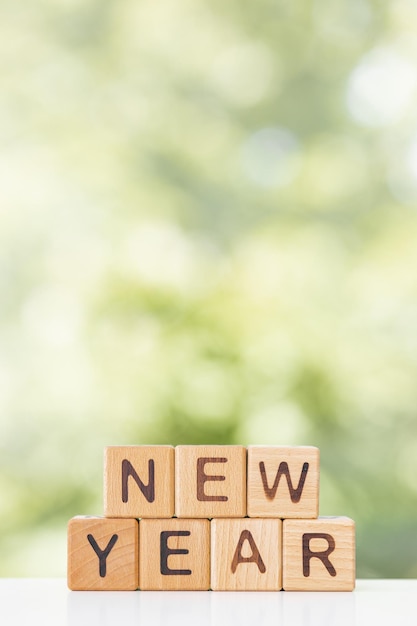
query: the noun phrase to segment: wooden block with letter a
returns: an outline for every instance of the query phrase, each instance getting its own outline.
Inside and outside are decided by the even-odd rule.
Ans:
[[[72,590],[136,590],[138,586],[138,549],[139,527],[138,521],[133,519],[109,519],[98,517],[79,516],[71,519],[68,525],[68,587]]]
[[[142,446],[113,446],[105,448],[104,467],[104,512],[106,517],[151,518],[168,518],[174,516],[174,446]]]
[[[211,524],[211,589],[216,590],[250,591],[255,590],[273,591],[282,589],[282,552],[281,545],[282,521],[278,519],[212,519]]]
[[[200,445],[181,445],[176,447],[175,452],[175,513],[177,517],[198,518],[229,517],[244,517],[246,513],[246,448],[242,446]]]
[[[355,586],[355,526],[352,519],[345,517],[321,517],[314,520],[283,520],[283,589],[290,591],[352,591]]]
[[[247,511],[249,517],[297,518],[314,518],[318,517],[319,493],[319,448],[307,446],[248,446],[248,455]]]
[[[140,575],[140,590],[208,590],[210,586],[210,521],[201,519],[147,519],[140,522],[141,526],[139,567]]]

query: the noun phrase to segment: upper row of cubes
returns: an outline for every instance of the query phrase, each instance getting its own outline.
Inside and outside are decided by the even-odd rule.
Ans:
[[[182,445],[177,447],[169,446],[113,446],[105,448],[104,479],[104,512],[106,517],[145,518],[169,518],[174,516],[185,518],[260,517],[283,518],[317,518],[319,497],[319,451],[317,447],[303,446],[228,446]]]

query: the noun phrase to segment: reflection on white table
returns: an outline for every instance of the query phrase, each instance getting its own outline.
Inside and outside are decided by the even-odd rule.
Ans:
[[[167,626],[233,626],[353,626],[417,626],[417,580],[359,580],[355,592],[115,592],[69,592],[64,579],[0,579],[0,609],[1,623],[8,626]]]

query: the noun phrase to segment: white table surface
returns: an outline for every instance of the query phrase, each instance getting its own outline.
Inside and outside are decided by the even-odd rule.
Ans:
[[[0,579],[0,623],[9,626],[131,626],[189,626],[250,626],[417,626],[417,580],[359,580],[354,592],[144,592],[71,592],[67,588],[65,579]]]

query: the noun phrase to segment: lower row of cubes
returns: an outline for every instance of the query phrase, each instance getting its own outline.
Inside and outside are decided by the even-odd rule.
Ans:
[[[126,519],[78,516],[70,520],[68,527],[68,587],[73,590],[186,590],[275,591],[279,590],[352,591],[355,585],[355,529],[353,520],[346,517],[323,517],[315,519],[258,519],[254,518],[226,519]]]

